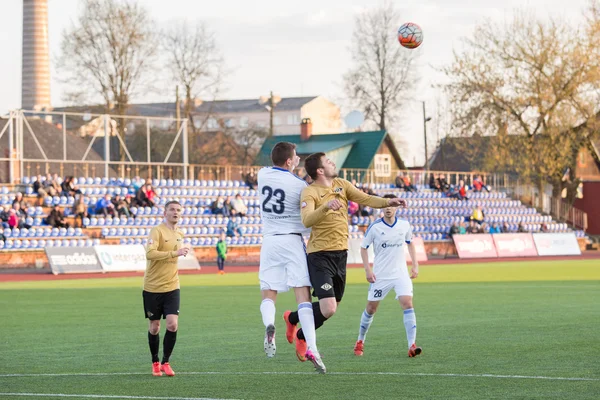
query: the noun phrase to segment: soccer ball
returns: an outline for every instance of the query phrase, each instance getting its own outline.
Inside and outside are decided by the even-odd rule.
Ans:
[[[423,33],[421,28],[417,24],[408,22],[402,25],[398,30],[398,39],[400,44],[405,48],[414,49],[420,46],[423,40]]]

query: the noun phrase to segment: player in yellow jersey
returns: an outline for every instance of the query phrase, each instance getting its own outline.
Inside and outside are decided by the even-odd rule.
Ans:
[[[146,248],[147,265],[144,277],[143,300],[145,317],[149,319],[148,341],[152,358],[152,374],[161,377],[163,372],[170,377],[175,375],[169,363],[169,359],[175,345],[177,335],[180,300],[180,288],[178,272],[178,257],[186,256],[191,249],[183,244],[184,235],[177,227],[181,217],[182,207],[177,201],[170,201],[165,205],[164,220],[161,224],[151,229]],[[159,344],[160,318],[166,319],[167,328],[163,343],[163,356],[162,363],[159,363]]]
[[[314,296],[320,300],[312,304],[316,329],[323,325],[324,321],[333,316],[337,309],[337,305],[342,299],[345,290],[348,241],[348,200],[374,208],[406,206],[406,202],[398,198],[384,198],[368,195],[359,190],[347,180],[338,178],[335,163],[327,157],[325,153],[315,153],[306,158],[304,165],[306,172],[314,182],[303,190],[301,201],[301,216],[304,226],[312,229],[308,244],[308,269]],[[287,324],[287,332],[293,333],[299,320],[297,312],[285,313],[284,318]],[[296,354],[304,354],[307,346],[303,332],[300,328],[296,334]]]

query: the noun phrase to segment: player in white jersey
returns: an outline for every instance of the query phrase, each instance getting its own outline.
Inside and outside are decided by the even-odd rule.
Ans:
[[[276,351],[275,336],[275,304],[277,293],[294,289],[298,307],[298,315],[306,338],[307,348],[306,354],[298,355],[301,360],[310,360],[318,372],[325,373],[326,369],[317,350],[314,318],[310,294],[310,280],[308,271],[306,250],[303,235],[309,232],[304,226],[301,220],[300,207],[302,190],[307,186],[306,182],[292,173],[299,163],[299,158],[296,154],[296,145],[286,142],[279,142],[272,148],[271,157],[274,167],[262,168],[258,173],[258,190],[260,198],[261,214],[263,226],[263,241],[260,254],[259,276],[262,299],[260,309],[265,329],[264,349],[267,357],[273,357]],[[286,338],[292,344],[293,338]]]
[[[367,230],[361,246],[361,255],[366,274],[366,279],[370,284],[367,305],[361,317],[358,339],[354,348],[355,355],[362,356],[364,352],[364,343],[367,332],[372,322],[380,301],[384,299],[391,289],[395,289],[396,297],[403,310],[403,316],[408,344],[408,357],[414,357],[422,353],[422,348],[416,346],[416,319],[412,303],[413,293],[412,279],[418,278],[419,269],[415,246],[412,242],[412,229],[409,222],[396,218],[396,207],[386,207],[384,211],[384,217],[373,222]],[[408,245],[408,249],[412,262],[411,275],[408,274],[405,256],[405,245]],[[375,257],[372,270],[369,264],[368,249],[372,245]],[[394,195],[385,195],[384,198],[394,198]]]

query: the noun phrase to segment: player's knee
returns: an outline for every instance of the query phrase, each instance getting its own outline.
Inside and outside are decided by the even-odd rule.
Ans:
[[[321,308],[320,306],[322,315],[327,319],[332,317],[335,313],[337,309],[337,304],[334,303],[330,305],[329,304],[324,306],[322,304]]]
[[[156,321],[159,323],[154,323],[150,324],[149,328],[149,332],[153,335],[157,335],[160,331],[160,322]]]
[[[366,307],[366,310],[368,314],[372,315],[376,313],[377,309],[377,305],[375,304],[368,303]]]
[[[178,328],[178,323],[176,322],[168,322],[167,325],[167,330],[171,331],[172,332],[176,332]]]
[[[404,299],[400,301],[402,309],[404,310],[413,308],[413,306],[412,299]]]

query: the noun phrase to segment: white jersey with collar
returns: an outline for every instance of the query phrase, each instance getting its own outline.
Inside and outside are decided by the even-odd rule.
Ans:
[[[412,241],[412,229],[409,222],[396,217],[395,221],[392,225],[388,225],[382,218],[375,221],[368,228],[362,243],[361,247],[369,248],[372,244],[375,256],[373,266],[373,272],[378,280],[397,279],[402,277],[407,274],[407,266],[405,254],[405,246]]]
[[[258,181],[258,190],[260,201],[260,206],[263,229],[263,236],[281,235],[288,234],[298,234],[305,235],[310,233],[310,229],[305,228],[301,220],[300,207],[302,190],[307,186],[306,182],[292,173],[285,169],[277,167],[266,167],[259,170],[257,177]]]

